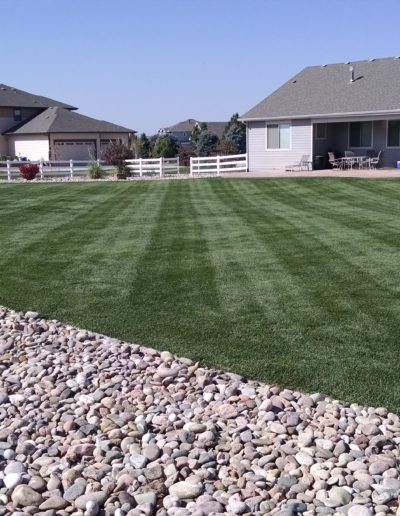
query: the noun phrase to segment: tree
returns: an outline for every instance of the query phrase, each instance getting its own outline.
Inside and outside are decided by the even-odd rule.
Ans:
[[[223,138],[224,138],[226,134],[232,125],[236,125],[243,128],[245,131],[246,127],[245,124],[237,119],[239,118],[239,113],[234,113],[226,125],[224,129]]]
[[[216,152],[219,141],[218,136],[214,133],[210,131],[206,130],[201,132],[198,138],[196,146],[197,155],[201,157],[205,157],[210,156]]]
[[[153,150],[152,154],[154,158],[164,157],[169,158],[175,157],[178,153],[178,149],[179,147],[178,143],[175,138],[168,134],[157,137]]]
[[[116,167],[119,173],[123,173],[126,172],[126,167],[125,160],[132,158],[132,151],[123,143],[119,141],[111,141],[104,150],[102,157],[105,161],[111,165]]]
[[[235,148],[235,152],[239,154],[246,152],[246,131],[245,127],[241,127],[238,123],[233,125],[231,125],[225,135],[224,140],[231,142]]]
[[[217,151],[219,155],[231,155],[236,153],[237,151],[235,144],[230,140],[224,139],[219,142]]]
[[[244,123],[238,120],[238,113],[234,113],[229,121],[226,125],[224,131],[222,139],[231,142],[235,148],[234,153],[246,153],[246,127]]]
[[[196,145],[199,138],[200,134],[208,129],[207,125],[205,122],[199,123],[201,124],[196,123],[192,131],[189,139],[192,144]]]
[[[129,147],[133,152],[135,159],[140,158],[151,158],[151,144],[149,139],[145,133],[143,133],[139,136],[135,134],[130,137],[130,143]]]

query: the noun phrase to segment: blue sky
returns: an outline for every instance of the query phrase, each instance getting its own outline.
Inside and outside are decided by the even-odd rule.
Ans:
[[[0,82],[76,105],[83,114],[111,121],[150,134],[160,128],[190,117],[202,120],[226,120],[235,111],[243,113],[304,67],[310,65],[400,55],[400,0],[114,0],[0,0],[1,35],[2,45]]]

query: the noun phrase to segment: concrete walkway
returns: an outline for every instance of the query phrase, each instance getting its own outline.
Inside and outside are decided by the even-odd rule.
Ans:
[[[369,178],[373,179],[382,178],[400,179],[400,169],[388,168],[387,169],[363,170],[356,169],[350,170],[336,170],[328,169],[324,170],[302,171],[290,172],[282,170],[268,170],[260,172],[234,172],[222,174],[223,177],[228,178],[295,178],[318,177],[329,177],[352,178]]]

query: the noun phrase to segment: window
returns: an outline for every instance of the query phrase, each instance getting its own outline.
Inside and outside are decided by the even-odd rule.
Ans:
[[[315,135],[316,139],[321,140],[326,139],[327,137],[327,124],[325,123],[318,123],[316,124],[315,125]]]
[[[355,148],[365,148],[372,147],[372,122],[351,122],[350,125],[350,131],[349,146]]]
[[[291,124],[267,124],[267,149],[290,149],[291,143]]]
[[[13,115],[14,117],[14,121],[19,122],[17,121],[22,121],[22,114],[20,109],[14,109]]]
[[[387,146],[390,147],[399,147],[400,145],[400,120],[389,120],[388,123],[387,142]]]

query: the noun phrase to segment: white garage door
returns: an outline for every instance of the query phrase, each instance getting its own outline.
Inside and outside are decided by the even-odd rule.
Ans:
[[[55,147],[55,152],[56,160],[90,160],[96,158],[96,143],[93,141],[56,141],[54,145]]]

